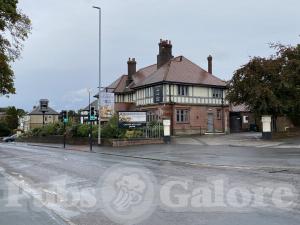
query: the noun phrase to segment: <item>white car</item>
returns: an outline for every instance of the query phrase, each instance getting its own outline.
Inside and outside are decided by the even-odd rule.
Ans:
[[[16,140],[17,136],[17,134],[14,134],[14,135],[7,137],[3,138],[3,141],[6,142],[14,142]]]

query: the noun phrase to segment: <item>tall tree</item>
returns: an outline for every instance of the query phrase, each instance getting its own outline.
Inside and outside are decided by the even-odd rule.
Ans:
[[[235,72],[232,79],[228,84],[229,92],[228,90],[227,99],[234,104],[245,104],[258,116],[265,114],[272,115],[276,122],[276,117],[280,115],[287,115],[292,119],[295,124],[298,124],[297,119],[299,120],[300,112],[300,103],[299,99],[300,91],[300,44],[294,47],[281,45],[278,44],[270,46],[277,50],[276,54],[266,58],[257,57],[250,59],[250,61]]]
[[[300,43],[296,46],[292,46],[276,45],[273,47],[277,49],[277,56],[281,59],[281,63],[282,67],[281,74],[283,78],[283,84],[280,90],[283,104],[286,106],[286,114],[291,118],[295,125],[300,125]]]
[[[15,93],[14,80],[14,73],[11,67],[11,63],[20,57],[20,54],[23,47],[23,43],[28,36],[31,30],[31,23],[30,19],[17,8],[18,0],[0,0],[0,92],[2,95],[13,94]]]

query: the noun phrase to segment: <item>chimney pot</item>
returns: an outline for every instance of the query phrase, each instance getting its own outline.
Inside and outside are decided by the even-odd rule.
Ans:
[[[207,59],[208,61],[208,73],[212,74],[212,61],[213,59],[211,55],[209,55]]]

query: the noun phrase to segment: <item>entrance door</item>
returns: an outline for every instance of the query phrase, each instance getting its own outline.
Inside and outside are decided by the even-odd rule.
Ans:
[[[213,133],[214,131],[214,115],[211,113],[208,114],[208,119],[207,132],[209,133]]]
[[[230,116],[230,132],[232,133],[236,133],[241,132],[242,128],[242,118],[240,114],[241,113],[231,113]]]

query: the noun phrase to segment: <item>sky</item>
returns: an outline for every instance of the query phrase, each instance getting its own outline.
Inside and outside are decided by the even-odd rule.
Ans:
[[[137,61],[137,67],[141,68],[156,63],[156,58],[158,51],[158,43],[161,38],[171,40],[173,45],[173,56],[183,55],[203,68],[207,70],[207,56],[211,54],[213,58],[213,70],[215,75],[222,79],[229,80],[236,69],[248,62],[250,56],[267,56],[273,53],[268,44],[276,42],[295,45],[300,42],[300,32],[299,28],[300,16],[299,12],[300,0],[229,0],[223,1],[217,0],[100,0],[19,0],[19,7],[32,21],[33,31],[26,42],[22,54],[22,58],[14,63],[16,94],[9,97],[0,97],[0,107],[15,106],[29,111],[43,98],[49,99],[51,107],[59,111],[64,109],[71,110],[77,110],[88,105],[88,88],[95,94],[98,86],[98,27],[99,22],[98,11],[91,6],[96,5],[102,7],[102,87],[110,84],[121,75],[127,73],[127,61],[129,57],[135,57]]]

